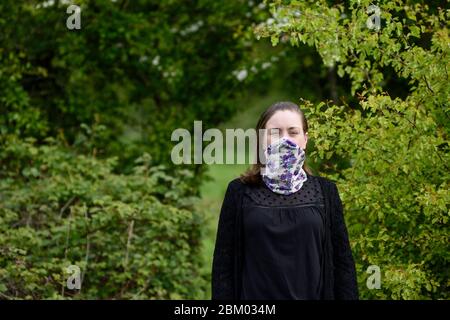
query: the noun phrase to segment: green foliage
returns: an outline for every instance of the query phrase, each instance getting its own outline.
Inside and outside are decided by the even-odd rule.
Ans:
[[[450,212],[449,177],[449,95],[450,91],[448,73],[450,67],[448,22],[449,10],[431,7],[420,1],[381,1],[377,3],[381,10],[381,28],[377,30],[366,28],[366,22],[369,16],[366,11],[372,1],[350,1],[349,7],[344,8],[343,4],[330,5],[325,1],[273,1],[269,5],[275,17],[275,23],[265,23],[258,26],[255,31],[259,37],[270,37],[275,45],[280,37],[288,37],[292,45],[303,43],[316,48],[326,66],[336,66],[340,77],[350,79],[352,95],[357,95],[360,103],[355,105],[345,104],[338,106],[325,101],[315,105],[304,99],[304,105],[310,121],[310,136],[314,142],[315,150],[310,157],[324,161],[320,169],[337,182],[345,208],[345,213],[357,266],[362,298],[405,299],[449,299],[449,220]],[[396,76],[408,82],[409,92],[405,97],[392,97],[384,79],[385,70],[393,70]],[[366,287],[367,267],[374,264],[382,268],[381,289],[370,290]],[[347,159],[348,166],[338,166],[336,159]]]
[[[198,1],[194,3],[183,1],[136,1],[84,0],[76,2],[81,8],[81,30],[66,29],[67,6],[58,1],[44,7],[41,1],[20,2],[7,0],[0,3],[2,37],[0,39],[0,97],[2,115],[7,113],[8,117],[0,120],[0,128],[4,133],[14,131],[25,136],[31,135],[39,140],[49,136],[59,135],[69,143],[77,145],[81,123],[89,127],[102,126],[104,139],[97,146],[96,155],[118,155],[123,173],[131,168],[133,160],[143,152],[151,154],[155,163],[170,163],[171,132],[178,127],[191,128],[194,119],[202,119],[205,127],[214,127],[236,112],[235,98],[247,88],[247,81],[239,81],[233,72],[242,68],[250,61],[251,43],[244,33],[240,25],[252,23],[254,15],[246,15],[250,8],[246,1]]]
[[[72,154],[59,145],[51,141],[38,147],[31,138],[26,141],[10,139],[0,155],[1,174],[0,179],[0,297],[34,299],[52,298],[97,299],[158,299],[201,298],[207,283],[198,270],[201,264],[199,248],[200,228],[204,218],[193,210],[181,209],[190,205],[186,201],[189,187],[183,181],[185,177],[181,174],[178,179],[168,176],[163,168],[149,165],[149,156],[145,155],[137,160],[132,174],[126,175],[112,173],[117,163],[115,158],[100,160],[87,156]],[[67,289],[65,267],[75,264],[81,268],[83,281],[80,291]]]

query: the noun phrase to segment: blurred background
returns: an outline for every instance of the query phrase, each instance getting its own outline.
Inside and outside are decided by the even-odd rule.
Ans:
[[[179,127],[193,131],[194,120],[201,120],[204,128],[254,128],[261,113],[275,101],[294,101],[304,110],[310,127],[306,162],[316,174],[331,178],[338,185],[358,272],[359,288],[363,299],[449,299],[449,91],[449,10],[447,1],[379,1],[376,9],[369,9],[370,1],[293,1],[137,0],[21,1],[1,0],[0,11],[0,299],[209,299],[212,258],[221,204],[228,183],[242,173],[248,165],[176,165],[171,162],[172,132]],[[368,267],[374,265],[381,271],[381,288],[371,288]],[[69,288],[68,278],[79,276],[80,288]],[[80,272],[73,275],[67,267],[76,266]]]

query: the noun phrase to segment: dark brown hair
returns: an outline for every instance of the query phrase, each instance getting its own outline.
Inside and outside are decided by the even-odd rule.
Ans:
[[[298,105],[292,102],[286,101],[277,102],[272,105],[263,112],[260,117],[258,121],[256,126],[257,138],[257,143],[258,149],[260,145],[259,137],[258,133],[260,129],[264,129],[269,119],[278,111],[290,110],[291,111],[297,112],[300,116],[302,122],[303,132],[305,135],[308,131],[308,124],[303,112]],[[262,164],[259,156],[259,152],[256,152],[256,163],[252,165],[249,169],[240,176],[240,180],[245,183],[250,184],[257,184],[262,182],[260,171]],[[308,174],[312,174],[311,169],[304,163],[303,168]]]

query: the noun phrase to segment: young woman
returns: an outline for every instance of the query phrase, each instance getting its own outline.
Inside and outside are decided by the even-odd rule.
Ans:
[[[266,129],[266,146],[263,160],[257,156],[257,163],[239,178],[235,179],[229,183],[221,209],[215,246],[212,270],[212,299],[232,299],[236,300],[253,299],[273,299],[277,300],[358,299],[355,266],[349,242],[347,230],[344,220],[342,203],[335,183],[323,177],[313,176],[304,163],[306,155],[308,125],[304,114],[297,105],[291,102],[278,102],[267,109],[260,117],[256,129]],[[276,159],[281,159],[276,166]]]

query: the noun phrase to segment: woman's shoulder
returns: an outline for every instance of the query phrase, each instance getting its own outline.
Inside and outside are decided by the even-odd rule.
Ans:
[[[227,188],[227,192],[228,192],[238,197],[242,196],[244,193],[248,192],[253,189],[258,187],[260,185],[257,183],[252,183],[245,181],[245,179],[241,176],[239,177],[233,178],[228,184]]]
[[[337,189],[337,185],[336,181],[326,177],[319,175],[312,175],[308,174],[308,178],[309,177],[313,179],[317,179],[324,189],[324,191]]]
[[[224,200],[224,204],[229,205],[234,205],[241,200],[239,199],[244,192],[243,188],[245,187],[244,183],[239,179],[241,178],[233,178],[228,184],[225,193]]]
[[[228,188],[232,190],[240,190],[245,187],[245,183],[243,181],[240,177],[236,177],[238,178],[233,178],[228,184]]]
[[[318,180],[323,182],[326,183],[330,184],[335,183],[335,181],[331,179],[326,177],[319,174],[317,175],[313,175],[309,174],[306,176],[311,177],[315,179],[319,179]]]

